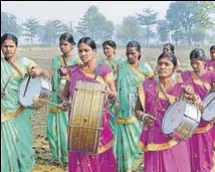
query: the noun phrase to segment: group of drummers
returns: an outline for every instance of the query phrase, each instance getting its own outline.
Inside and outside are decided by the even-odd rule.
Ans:
[[[203,48],[194,48],[190,53],[190,63],[192,70],[182,70],[179,66],[179,62],[174,51],[174,46],[170,43],[165,44],[161,53],[156,60],[156,69],[154,70],[142,58],[141,45],[136,41],[130,41],[126,46],[126,58],[116,56],[117,47],[114,41],[110,40],[105,41],[102,45],[105,58],[97,60],[96,53],[97,48],[94,40],[89,37],[82,37],[77,44],[78,56],[73,56],[73,49],[76,44],[71,33],[65,32],[59,37],[59,48],[63,54],[52,57],[52,68],[51,72],[42,68],[32,60],[26,57],[17,56],[18,41],[16,36],[10,33],[3,34],[1,38],[1,48],[3,56],[1,62],[1,172],[31,172],[35,165],[32,129],[32,119],[33,110],[40,108],[43,104],[49,103],[46,127],[47,138],[52,155],[52,164],[62,167],[65,171],[74,172],[132,172],[142,166],[144,172],[210,172],[214,170],[215,148],[215,44],[210,47],[210,59],[206,57]]]

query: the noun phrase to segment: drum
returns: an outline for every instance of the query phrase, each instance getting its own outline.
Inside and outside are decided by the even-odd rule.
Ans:
[[[96,154],[97,153],[100,135],[102,129],[101,127],[103,108],[105,101],[105,96],[107,88],[105,84],[91,83],[82,81],[78,81],[75,90],[71,108],[70,116],[69,129],[68,144],[69,150],[79,152],[84,152]]]
[[[215,91],[210,93],[204,98],[203,103],[204,101],[204,107],[205,107],[204,111],[202,115],[202,119],[205,121],[210,121],[215,119]]]
[[[26,78],[24,78],[20,85],[18,94],[18,98],[21,105],[25,107],[35,109],[40,108],[43,104],[44,106],[44,102],[41,102],[40,100],[36,102],[34,101],[34,97],[36,94],[40,96],[38,97],[45,100],[50,100],[53,92],[52,91],[52,87],[51,83],[49,79],[44,77],[37,77],[33,78],[31,77],[29,82],[25,96],[24,95],[25,90],[27,82],[28,82],[28,77]]]
[[[171,105],[170,106],[164,116],[162,123],[162,132],[175,140],[180,141],[181,141],[189,137],[190,137],[197,127],[199,125],[201,117],[201,113],[199,109],[193,104],[191,104],[184,100],[180,101],[177,101],[175,102]]]

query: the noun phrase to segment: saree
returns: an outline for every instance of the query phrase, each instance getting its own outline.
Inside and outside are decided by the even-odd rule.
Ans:
[[[20,75],[18,73],[8,62],[1,58],[1,92],[11,74],[12,77],[5,91],[5,97],[1,101],[1,162],[1,172],[27,172],[31,171],[35,164],[33,145],[32,125],[32,121],[31,119],[33,111],[32,109],[25,108],[21,106],[18,100],[18,94],[19,86],[22,80]],[[25,57],[19,57],[16,62],[17,65],[23,76],[27,73],[29,69],[36,65],[33,61]]]
[[[196,171],[205,172],[210,172],[212,169],[214,165],[213,159],[214,157],[214,153],[213,149],[215,142],[215,132],[213,122],[208,122],[201,120],[199,125],[195,132],[191,137],[189,140],[190,150],[190,159],[192,168],[192,172]],[[189,84],[193,87],[196,94],[199,95],[202,100],[203,100],[211,88],[212,84],[215,80],[215,73],[210,71],[199,77],[197,77],[193,71],[186,71],[182,73],[182,77],[185,82]]]
[[[117,90],[118,95],[117,100],[120,106],[115,106],[114,111],[111,111],[112,114],[117,114],[114,123],[114,129],[113,129],[115,141],[113,146],[115,155],[117,159],[118,165],[118,171],[120,172],[131,171],[135,171],[138,166],[143,162],[143,152],[139,149],[137,145],[141,132],[142,126],[142,122],[136,119],[135,112],[135,104],[137,97],[137,86],[141,83],[147,78],[153,76],[153,72],[149,65],[142,61],[139,66],[136,68],[130,65],[127,60],[120,64],[119,69],[119,74]]]
[[[115,86],[117,84],[118,72],[120,63],[121,63],[126,60],[122,59],[124,58],[119,57],[115,57],[111,60],[110,60],[106,58],[107,59],[102,59],[98,60],[98,63],[101,64],[105,64],[109,66],[111,68],[114,75]],[[116,103],[111,100],[107,99],[107,104],[109,112],[115,111],[114,110],[114,103]],[[111,113],[111,119],[109,120],[112,131],[114,130],[114,126],[115,122],[114,121],[116,117],[115,113]]]
[[[139,98],[145,112],[154,116],[157,119],[153,122],[155,123],[147,129],[143,129],[140,138],[138,145],[141,150],[144,151],[144,172],[190,172],[189,152],[189,148],[185,140],[180,142],[180,143],[171,138],[169,138],[163,134],[162,129],[162,121],[165,114],[170,105],[176,100],[176,97],[180,97],[182,90],[182,82],[177,82],[176,84],[166,91],[166,97],[160,89],[158,85],[158,81],[154,80],[147,80],[138,87]]]
[[[80,153],[72,151],[69,151],[69,172],[99,172],[103,171],[112,172],[116,172],[117,170],[117,166],[112,147],[113,139],[113,135],[109,124],[109,120],[111,116],[107,109],[107,107],[105,103],[103,108],[102,123],[102,128],[103,128],[100,134],[100,138],[99,142],[98,153],[94,155],[89,155],[85,152],[80,152]],[[75,68],[68,71],[70,84],[70,98],[73,99],[76,83],[80,80],[88,82],[95,82],[104,84],[104,81],[113,80],[113,74],[111,70],[108,66],[103,64],[100,68],[100,69],[97,76],[96,81],[94,80],[95,74],[90,74],[86,73],[82,70],[80,66],[76,66]]]
[[[53,105],[49,105],[46,128],[47,136],[48,141],[53,158],[53,161],[56,162],[56,160],[59,164],[64,163],[68,162],[68,150],[67,145],[68,135],[67,131],[68,125],[68,116],[67,112],[61,110]],[[52,96],[51,101],[57,104],[61,104],[60,95],[60,75],[57,70],[62,66],[60,65],[64,66],[64,62],[62,56],[57,55],[52,58],[52,62],[53,82],[53,86],[54,92]],[[78,57],[74,57],[69,59],[65,59],[68,66],[69,65],[74,65],[82,63]]]
[[[206,67],[211,71],[215,71],[215,60],[206,60]]]

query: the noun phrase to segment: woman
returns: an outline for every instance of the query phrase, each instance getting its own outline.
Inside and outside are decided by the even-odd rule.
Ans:
[[[206,65],[209,70],[211,71],[215,71],[215,45],[212,45],[210,49],[210,53],[211,59],[206,61]]]
[[[118,164],[118,172],[131,171],[135,171],[138,166],[143,162],[143,152],[137,147],[137,143],[139,139],[140,133],[141,133],[142,123],[136,119],[135,114],[135,103],[137,95],[137,86],[141,83],[147,78],[153,78],[154,76],[153,71],[149,65],[143,61],[141,61],[141,48],[140,44],[136,41],[132,41],[127,44],[126,51],[127,60],[121,63],[119,67],[118,84],[117,89],[118,95],[117,99],[119,103],[119,107],[118,105],[115,112],[116,116],[114,123],[114,135],[115,139],[114,144],[114,152],[116,156]]]
[[[149,79],[143,82],[139,87],[139,97],[136,104],[136,117],[144,123],[144,127],[142,131],[138,145],[144,152],[144,172],[182,172],[190,172],[189,151],[187,144],[185,141],[178,142],[170,138],[163,134],[161,130],[162,126],[162,121],[165,114],[168,108],[175,100],[181,96],[183,89],[183,82],[176,82],[172,76],[175,71],[177,67],[177,60],[175,55],[171,53],[163,53],[158,57],[157,68],[158,76],[159,76],[158,80],[153,80]],[[195,96],[191,94],[192,90],[192,87],[188,86],[186,88],[186,94],[189,100]]]
[[[106,64],[112,69],[114,76],[115,83],[117,86],[117,77],[120,63],[124,61],[123,58],[119,57],[116,57],[116,49],[117,47],[115,42],[111,40],[107,40],[102,44],[103,48],[103,51],[105,55],[107,58],[103,59],[101,59],[97,62],[100,64]],[[112,116],[110,120],[110,124],[112,129],[112,131],[114,131],[114,127],[115,113],[112,112],[115,111],[114,104],[117,103],[110,100],[107,100],[108,104],[108,109]]]
[[[201,121],[198,127],[195,132],[189,140],[190,150],[190,155],[192,168],[192,172],[196,171],[205,172],[210,172],[212,169],[214,164],[213,159],[214,155],[213,148],[215,132],[213,128],[213,124],[211,120],[211,122],[206,122],[202,120]],[[184,82],[189,83],[193,87],[196,94],[199,95],[202,100],[204,99],[204,98],[211,89],[211,87],[215,81],[215,73],[210,71],[206,68],[205,63],[206,57],[203,49],[199,48],[195,48],[195,49],[191,51],[190,56],[191,65],[193,69],[193,71],[186,71],[182,73],[182,77],[184,81]]]
[[[46,127],[47,129],[47,136],[51,151],[53,158],[52,162],[56,165],[58,165],[62,164],[64,169],[66,167],[68,162],[67,133],[66,131],[68,127],[68,114],[60,109],[60,108],[55,107],[54,105],[50,105],[48,110],[47,123]],[[65,85],[64,81],[66,81],[66,76],[67,72],[66,67],[76,65],[81,63],[80,59],[78,57],[74,57],[72,51],[75,44],[73,37],[70,33],[66,32],[61,35],[59,39],[59,46],[62,53],[62,55],[58,55],[53,57],[52,60],[52,65],[53,75],[52,77],[54,93],[51,99],[51,101],[57,104],[61,104],[60,95],[62,90],[61,89]]]
[[[103,64],[104,65],[99,65],[96,61],[95,57],[96,51],[96,45],[92,38],[88,37],[84,37],[79,40],[78,44],[78,48],[79,56],[83,63],[83,64],[75,67],[68,72],[70,79],[66,84],[63,92],[62,99],[64,101],[62,105],[64,110],[68,109],[68,102],[67,102],[69,98],[73,99],[76,83],[80,80],[88,82],[95,82],[105,84],[105,83],[109,86],[108,93],[108,97],[111,99],[115,99],[116,93],[114,82],[113,74],[111,69],[107,65]],[[116,163],[112,148],[113,136],[108,122],[110,115],[105,104],[104,109],[103,108],[102,124],[102,128],[103,128],[100,134],[101,141],[100,139],[99,143],[98,154],[94,155],[89,155],[85,152],[80,152],[80,153],[69,151],[69,172],[96,172],[105,171],[116,172]],[[97,76],[95,79],[95,74]]]
[[[170,43],[166,43],[165,45],[164,43],[163,49],[163,53],[167,53],[170,52],[174,54],[175,54],[175,49],[174,45]],[[175,75],[175,77],[179,76],[176,74],[179,73],[183,72],[181,71],[183,70],[179,67],[180,65],[178,57],[177,60],[177,67],[176,71],[177,73],[173,75]]]
[[[1,157],[1,171],[7,172],[16,171],[28,172],[32,170],[35,163],[33,145],[32,127],[32,123],[31,118],[33,110],[24,107],[19,103],[18,98],[18,92],[20,84],[22,80],[25,75],[30,75],[33,77],[39,76],[41,75],[48,76],[47,71],[44,71],[30,59],[25,57],[18,57],[16,53],[18,44],[18,41],[15,35],[9,33],[5,33],[1,38],[1,48],[4,58],[1,58],[1,89],[4,87],[7,89],[1,90]],[[5,86],[9,80],[7,87]]]
[[[115,42],[111,40],[107,40],[102,44],[103,48],[103,51],[105,55],[108,58],[102,59],[101,59],[97,62],[100,64],[104,64],[104,63],[108,65],[111,69],[112,68],[114,74],[114,78],[116,81],[117,75],[118,66],[123,60],[124,62],[123,58],[119,57],[116,57],[116,49],[117,47]]]

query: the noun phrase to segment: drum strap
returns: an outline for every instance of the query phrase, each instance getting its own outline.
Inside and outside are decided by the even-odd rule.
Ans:
[[[96,68],[96,72],[95,76],[93,80],[96,81],[96,79],[99,74],[99,72],[103,64],[98,64],[98,66]]]
[[[20,108],[19,108],[14,112],[7,114],[1,117],[1,123],[5,122],[9,120],[18,116],[24,109],[23,105],[22,107],[21,105]]]
[[[160,83],[158,81],[159,88],[165,97],[169,104],[171,104],[171,103],[167,95],[166,94],[166,93],[163,89]]]

